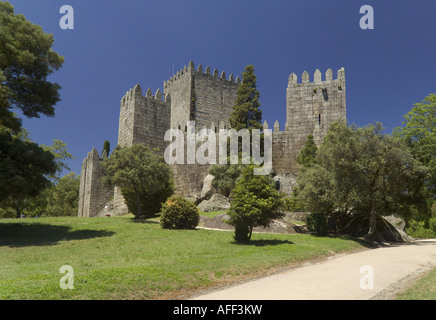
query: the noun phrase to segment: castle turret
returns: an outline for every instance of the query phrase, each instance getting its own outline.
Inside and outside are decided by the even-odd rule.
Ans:
[[[329,125],[340,120],[346,120],[346,98],[345,71],[343,67],[337,74],[337,79],[333,79],[333,73],[331,69],[327,70],[324,82],[321,73],[317,68],[314,74],[313,82],[310,82],[309,74],[305,71],[302,76],[302,82],[298,84],[298,78],[294,73],[290,75],[287,91],[287,126],[285,129],[293,135],[296,145],[293,147],[304,145],[308,135],[312,134],[317,145],[321,144],[327,133]]]
[[[205,126],[210,127],[211,122],[218,123],[222,120],[228,128],[228,119],[233,107],[240,81],[239,76],[236,82],[233,73],[227,78],[225,71],[220,72],[215,68],[211,75],[211,69],[208,65],[203,73],[203,67],[200,63],[196,71],[193,61],[190,61],[186,70],[181,70],[168,81],[164,82],[164,94],[171,96],[171,119],[170,124],[171,128],[184,130],[185,126],[188,121],[195,121],[197,126],[201,128]]]
[[[99,154],[95,148],[92,149],[82,163],[79,194],[78,217],[96,217],[104,207],[104,204],[110,199],[113,194],[113,189],[102,184],[101,179],[103,176],[103,172],[100,164],[102,160],[99,155]]]

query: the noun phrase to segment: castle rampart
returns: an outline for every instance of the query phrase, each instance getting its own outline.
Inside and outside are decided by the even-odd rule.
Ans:
[[[210,128],[214,133],[221,129],[230,129],[228,120],[237,96],[237,92],[242,79],[231,74],[227,77],[224,71],[220,72],[215,68],[213,72],[208,65],[204,70],[201,64],[196,68],[191,60],[189,64],[163,83],[163,95],[159,88],[155,94],[149,88],[144,97],[139,84],[129,90],[121,100],[119,124],[118,144],[123,147],[138,143],[154,148],[159,148],[162,155],[169,142],[164,141],[165,132],[169,129],[179,129],[186,134],[187,121],[195,121],[196,130]],[[329,125],[337,121],[346,119],[346,94],[345,71],[342,67],[337,73],[337,78],[333,79],[333,71],[328,68],[323,81],[321,72],[316,70],[311,83],[308,72],[304,72],[300,83],[294,73],[290,74],[286,95],[286,123],[273,123],[272,148],[272,166],[277,180],[287,186],[285,191],[289,193],[295,181],[295,177],[300,167],[296,160],[310,133],[314,136],[314,140],[319,146],[326,135]],[[96,181],[101,178],[103,172],[99,168],[100,159],[96,150],[94,149],[83,162],[80,191],[79,216],[94,216],[100,211],[104,201],[108,198],[108,192],[97,186]],[[199,195],[203,186],[204,179],[208,174],[210,164],[171,164],[178,193],[185,195]],[[114,198],[114,214],[123,214],[128,212],[119,188],[115,188],[113,192]],[[270,127],[265,120],[264,129]],[[197,147],[201,142],[197,142]]]

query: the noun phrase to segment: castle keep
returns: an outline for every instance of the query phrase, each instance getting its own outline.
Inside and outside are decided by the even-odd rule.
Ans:
[[[228,120],[242,79],[231,74],[227,77],[225,72],[219,73],[217,69],[211,70],[208,65],[204,70],[201,63],[196,69],[192,61],[163,84],[163,92],[159,89],[153,94],[149,88],[144,95],[139,84],[129,90],[121,100],[118,137],[118,145],[123,147],[138,143],[154,148],[159,148],[163,155],[168,143],[164,141],[165,132],[169,129],[178,129],[186,132],[187,121],[195,121],[196,129],[209,128],[213,130],[230,128]],[[286,96],[286,122],[281,124],[277,120],[273,126],[273,142],[272,149],[273,171],[284,192],[288,192],[295,181],[295,176],[299,168],[296,158],[302,149],[309,134],[313,134],[315,142],[319,145],[327,134],[328,126],[337,121],[346,119],[346,94],[345,69],[338,70],[335,80],[331,69],[327,70],[324,80],[320,71],[316,70],[312,81],[305,70],[300,81],[295,73],[290,74]],[[106,205],[113,214],[123,214],[128,212],[119,188],[109,189],[101,185],[100,179],[103,175],[100,164],[103,160],[94,148],[82,162],[78,216],[91,217],[102,214]],[[179,193],[186,195],[199,195],[203,187],[204,179],[208,173],[209,165],[191,164],[172,165],[175,183]],[[263,129],[268,129],[268,125],[265,121]]]

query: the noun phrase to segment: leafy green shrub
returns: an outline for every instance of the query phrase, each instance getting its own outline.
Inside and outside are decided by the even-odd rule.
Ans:
[[[433,217],[429,219],[429,226],[430,230],[432,230],[436,235],[436,216],[433,216]]]
[[[0,204],[0,218],[15,218],[17,217],[17,213],[16,212],[13,208],[8,206],[8,205],[1,203]]]
[[[228,211],[230,217],[229,222],[235,229],[235,241],[239,243],[246,243],[250,241],[253,229],[258,226],[266,227],[275,219],[281,218],[285,215],[281,212],[284,204],[283,195],[276,190],[274,180],[269,176],[257,176],[253,174],[254,166],[249,165],[243,172],[231,194],[231,206]]]
[[[319,213],[312,213],[307,216],[306,221],[307,227],[312,234],[320,236],[323,236],[327,234],[327,220],[323,214]]]
[[[168,199],[162,206],[161,215],[161,219],[160,223],[162,228],[171,229],[195,229],[199,222],[200,218],[199,211],[196,205],[190,201],[181,196],[173,196]]]
[[[411,220],[407,229],[407,234],[414,238],[420,238],[424,239],[433,238],[436,236],[436,232],[429,228],[425,228],[425,221],[421,221]],[[434,219],[432,217],[433,222],[429,222],[429,223],[431,227],[431,223],[435,223]]]

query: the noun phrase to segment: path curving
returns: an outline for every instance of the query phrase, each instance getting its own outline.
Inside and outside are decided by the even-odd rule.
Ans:
[[[371,249],[346,255],[336,256],[321,262],[300,267],[276,274],[219,290],[213,291],[194,297],[193,300],[353,300],[390,299],[404,287],[429,270],[436,267],[436,239],[425,239],[405,244],[386,246],[375,249]]]

